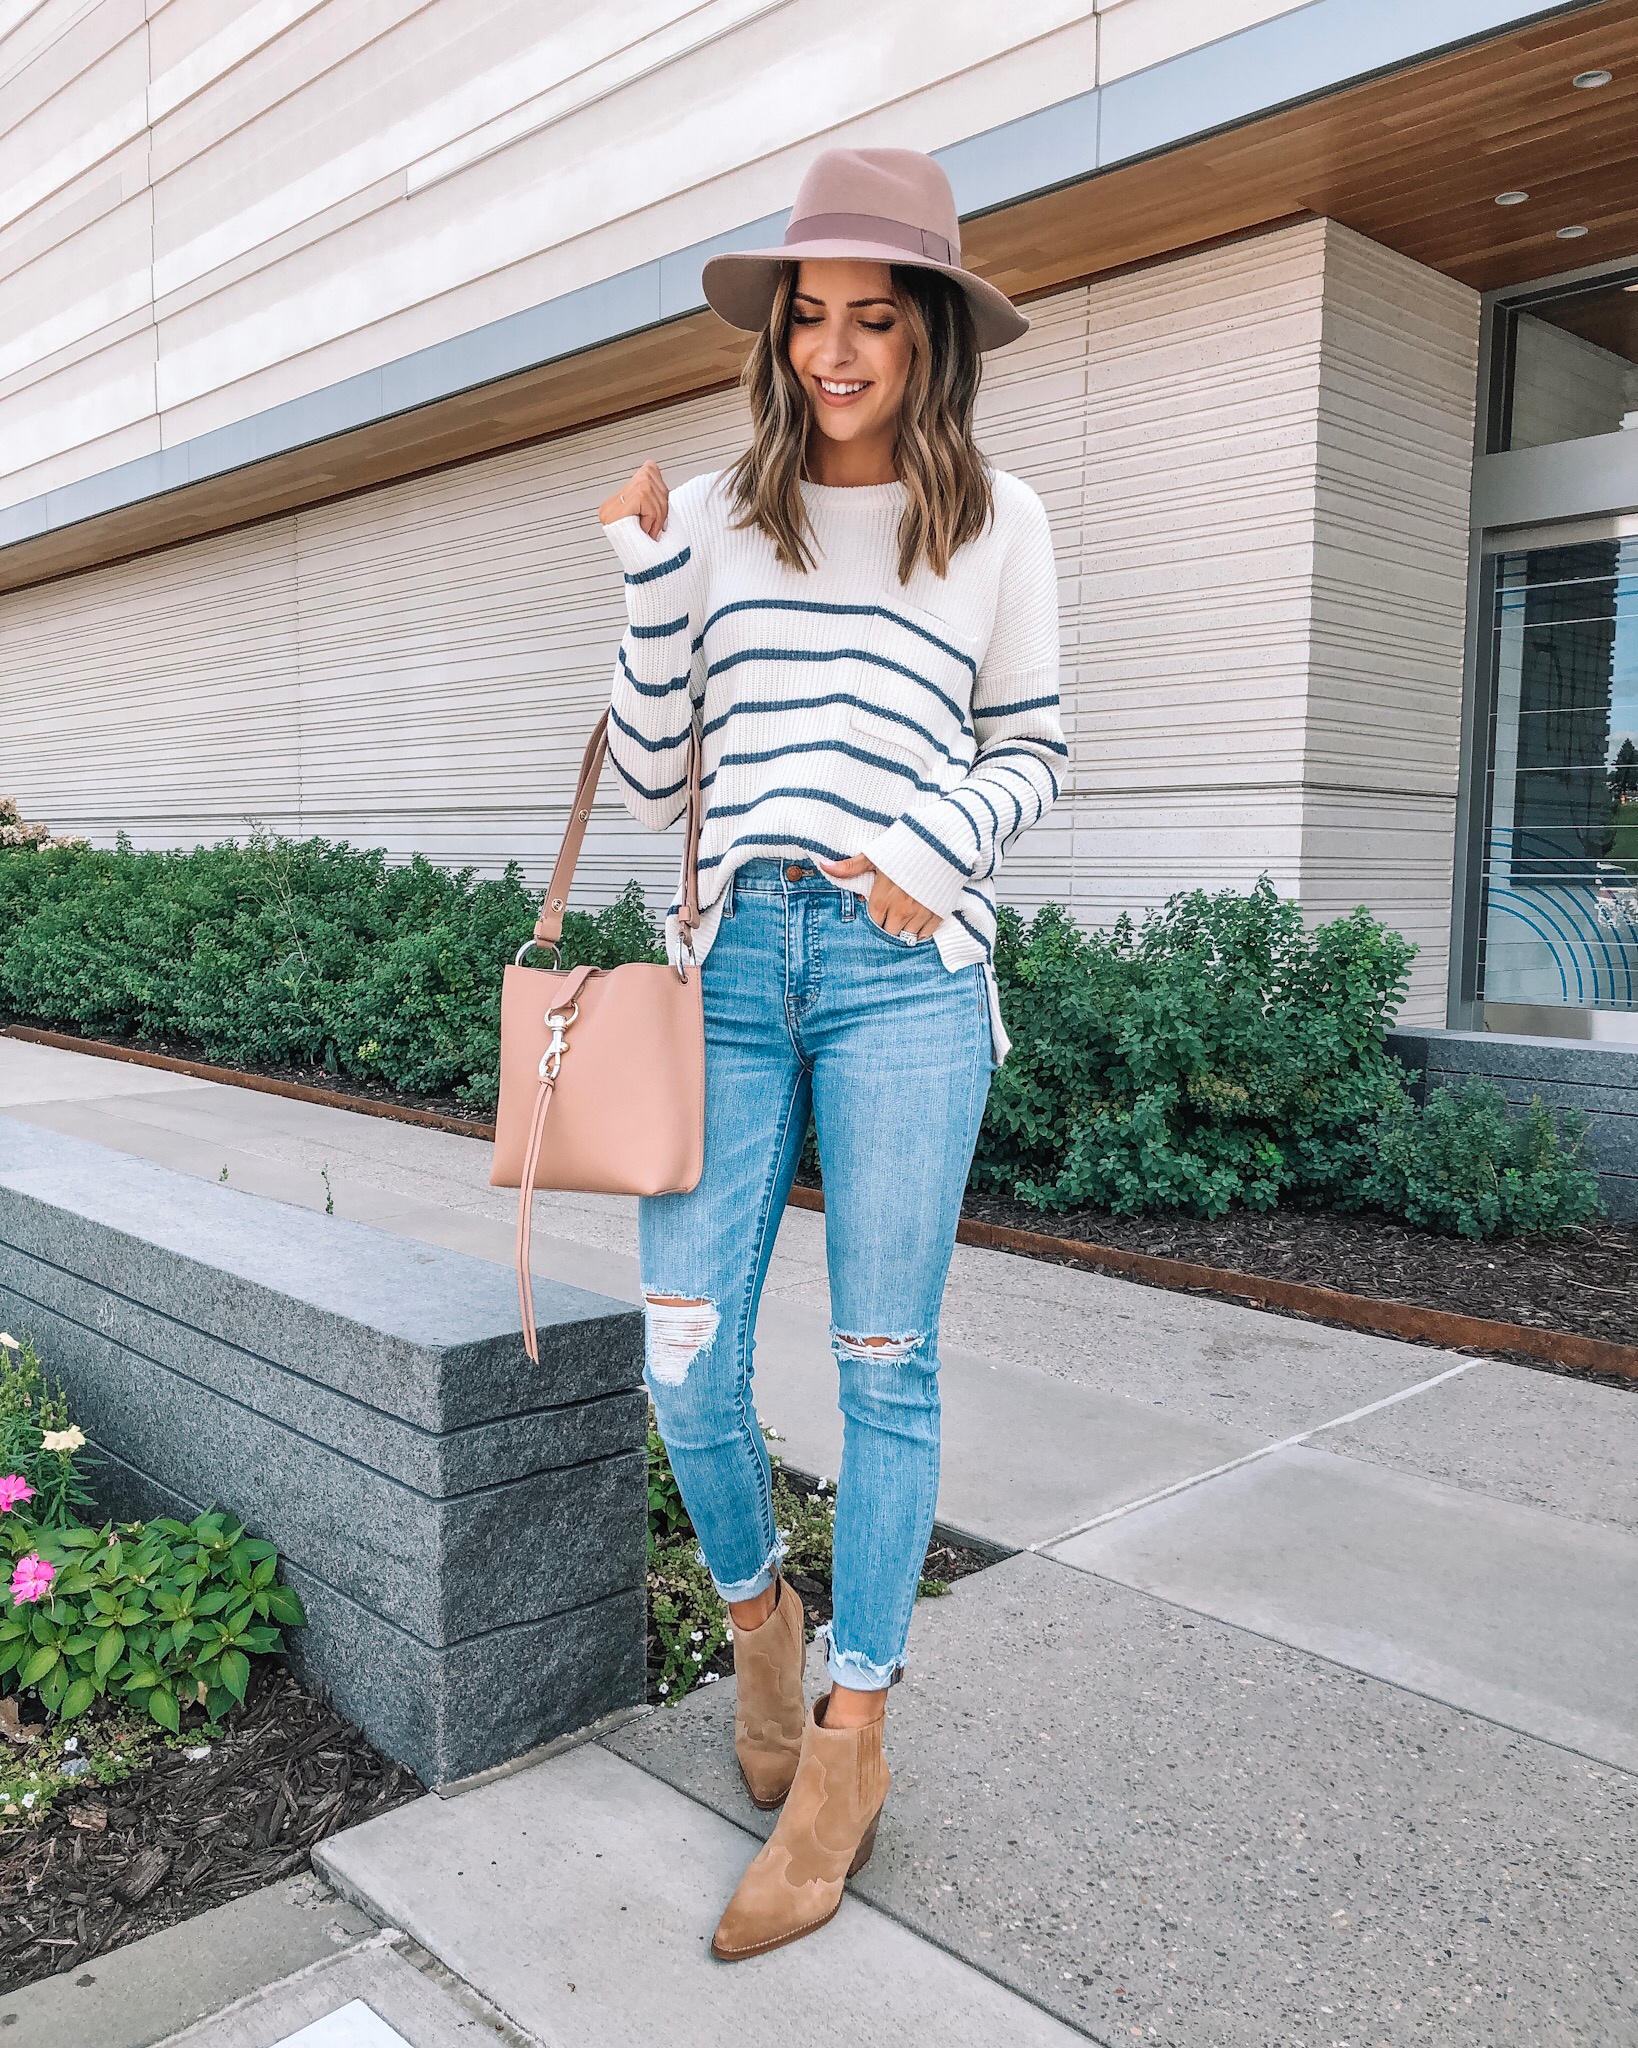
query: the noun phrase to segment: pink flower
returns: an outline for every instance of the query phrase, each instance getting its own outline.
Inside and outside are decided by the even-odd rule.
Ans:
[[[0,1513],[10,1512],[19,1505],[35,1496],[35,1490],[19,1475],[0,1476]]]
[[[40,1600],[47,1594],[56,1575],[55,1566],[31,1551],[19,1560],[12,1575],[10,1591],[13,1604],[19,1605]]]

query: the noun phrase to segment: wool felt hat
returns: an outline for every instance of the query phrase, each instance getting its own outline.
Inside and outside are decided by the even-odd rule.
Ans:
[[[1003,346],[1025,333],[1030,321],[999,289],[962,267],[958,215],[947,173],[931,156],[907,148],[835,148],[824,149],[807,169],[798,189],[781,247],[714,254],[703,266],[702,283],[706,300],[730,325],[755,331],[766,327],[782,263],[829,257],[916,265],[941,272],[962,287],[971,308],[980,350]]]

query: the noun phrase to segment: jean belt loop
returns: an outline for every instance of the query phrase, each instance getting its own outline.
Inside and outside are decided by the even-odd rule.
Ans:
[[[729,877],[723,894],[722,905],[722,916],[730,918],[734,916],[737,887],[737,874]]]

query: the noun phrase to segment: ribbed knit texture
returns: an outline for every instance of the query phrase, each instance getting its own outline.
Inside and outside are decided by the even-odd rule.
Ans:
[[[758,528],[731,529],[722,471],[697,476],[670,491],[667,528],[651,540],[634,514],[603,527],[624,569],[628,619],[613,673],[609,748],[630,812],[650,830],[673,825],[685,812],[685,750],[691,717],[702,721],[704,810],[699,851],[700,921],[694,956],[703,960],[717,931],[727,882],[740,862],[757,856],[844,858],[858,853],[942,919],[933,937],[946,967],[985,963],[995,1059],[1007,1053],[993,967],[996,868],[1006,851],[1056,800],[1068,754],[1059,722],[1059,590],[1047,513],[1034,489],[1005,471],[991,471],[995,519],[957,551],[943,580],[919,560],[907,586],[897,580],[897,533],[906,493],[901,482],[852,487],[800,484],[814,535],[815,568],[786,569]],[[666,920],[668,954],[678,960],[680,883]],[[869,874],[848,885],[868,897]]]

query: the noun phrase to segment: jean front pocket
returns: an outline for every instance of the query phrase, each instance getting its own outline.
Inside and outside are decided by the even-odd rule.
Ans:
[[[878,923],[870,910],[867,897],[860,895],[854,922],[863,925],[877,938],[898,951],[908,953],[926,950],[936,951],[934,937],[912,938],[904,934],[891,932]]]

